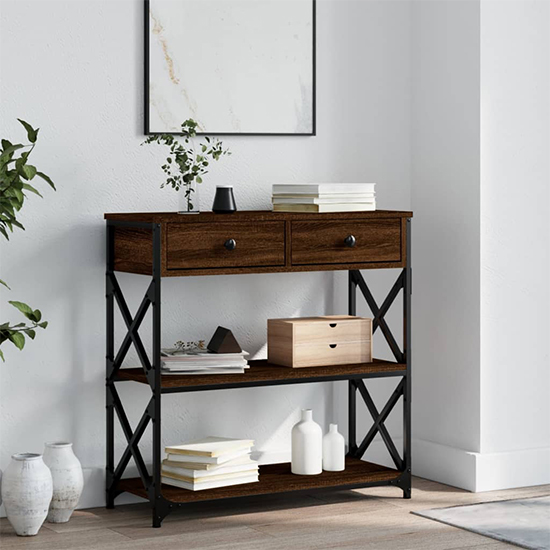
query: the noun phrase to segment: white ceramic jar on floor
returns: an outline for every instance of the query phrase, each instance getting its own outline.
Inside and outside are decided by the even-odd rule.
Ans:
[[[339,433],[337,424],[330,424],[328,433],[323,438],[323,470],[328,471],[343,471],[345,468],[345,438]]]
[[[9,521],[19,536],[31,536],[37,534],[47,515],[53,492],[52,476],[49,469],[43,462],[42,455],[29,453],[14,454],[10,463],[3,474],[1,494],[7,517]]]
[[[291,470],[293,474],[304,475],[316,475],[322,473],[322,431],[320,426],[313,421],[311,409],[301,410],[301,420],[292,428],[291,447]]]
[[[68,522],[79,501],[83,488],[83,474],[81,464],[72,449],[72,443],[60,442],[46,443],[44,454],[44,462],[49,468],[51,472],[53,480],[53,494],[47,518],[48,522],[55,523],[63,523]]]

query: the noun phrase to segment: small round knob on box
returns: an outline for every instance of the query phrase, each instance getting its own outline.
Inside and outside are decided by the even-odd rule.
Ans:
[[[348,247],[353,248],[356,244],[356,240],[354,236],[352,235],[348,235],[344,240],[345,245]]]
[[[224,243],[224,247],[228,250],[231,251],[235,249],[236,247],[236,241],[233,239],[229,239]]]

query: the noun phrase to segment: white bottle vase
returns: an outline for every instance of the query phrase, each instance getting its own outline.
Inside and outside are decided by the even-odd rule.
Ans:
[[[293,474],[302,475],[316,475],[322,473],[322,431],[319,425],[312,420],[312,410],[308,409],[301,411],[301,420],[292,428],[291,451],[291,470]]]
[[[39,454],[24,453],[14,455],[3,475],[1,491],[7,517],[18,536],[32,536],[37,534],[47,515],[53,492],[52,475]]]
[[[53,497],[50,506],[47,521],[53,523],[63,523],[68,522],[79,501],[83,488],[83,474],[81,464],[72,449],[72,443],[58,442],[54,443],[46,443],[44,454],[44,462],[50,469],[53,480]]]
[[[330,424],[328,433],[323,438],[323,470],[328,471],[343,471],[345,468],[345,438],[339,433],[337,424]]]

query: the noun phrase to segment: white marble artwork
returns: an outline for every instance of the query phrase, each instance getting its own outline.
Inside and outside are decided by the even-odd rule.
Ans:
[[[314,134],[313,0],[149,0],[149,103],[146,107],[149,117],[149,132],[178,132],[183,121],[189,118],[196,119],[202,133],[273,134]]]

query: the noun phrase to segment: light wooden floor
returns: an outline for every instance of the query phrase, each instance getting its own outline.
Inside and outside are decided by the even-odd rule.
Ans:
[[[151,529],[150,513],[146,505],[129,505],[110,510],[101,508],[77,511],[69,523],[58,525],[45,523],[37,537],[17,538],[6,519],[0,520],[0,545],[1,549],[70,550],[86,549],[91,550],[196,550],[200,549],[269,550],[301,550],[336,549],[351,550],[460,549],[497,550],[516,547],[410,514],[410,510],[419,510],[463,504],[546,495],[550,494],[550,486],[474,494],[415,477],[412,500],[402,500],[400,491],[390,487],[331,493],[312,496],[282,496],[256,497],[240,503],[205,503],[188,512],[178,511],[167,517],[161,529]]]

